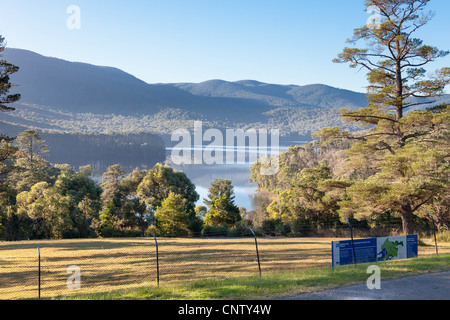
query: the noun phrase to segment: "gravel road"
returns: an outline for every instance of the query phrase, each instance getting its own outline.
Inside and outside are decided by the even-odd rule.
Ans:
[[[313,293],[308,293],[282,298],[284,300],[450,300],[450,271],[440,273],[420,275],[406,278],[381,280],[381,289],[368,290],[366,283],[359,285],[344,287]]]

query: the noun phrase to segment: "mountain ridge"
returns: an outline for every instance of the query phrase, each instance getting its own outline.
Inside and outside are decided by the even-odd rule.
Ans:
[[[22,102],[55,106],[65,111],[72,111],[76,108],[85,109],[79,99],[80,92],[86,95],[85,106],[94,106],[97,113],[103,113],[104,101],[99,101],[98,96],[111,103],[107,113],[129,114],[126,110],[121,110],[115,107],[119,103],[130,106],[136,111],[148,114],[160,111],[160,107],[179,107],[192,108],[192,101],[201,106],[208,102],[213,106],[222,106],[223,99],[238,99],[233,103],[240,102],[242,98],[250,105],[258,101],[263,103],[266,109],[276,106],[301,106],[298,100],[298,93],[304,94],[308,90],[316,91],[319,85],[332,91],[332,87],[320,84],[303,86],[270,84],[252,80],[243,80],[232,82],[218,79],[195,83],[149,84],[132,75],[114,67],[99,66],[78,62],[72,62],[57,58],[43,56],[34,52],[21,49],[15,49],[7,48],[3,54],[6,60],[20,67],[19,72],[11,77],[14,82],[21,84],[18,91],[22,91]],[[71,97],[77,105],[59,98],[63,95]],[[274,103],[275,98],[286,99],[285,103]],[[115,101],[109,101],[106,93],[119,99]],[[352,93],[360,98],[365,95],[360,93]],[[260,97],[270,97],[269,101]],[[146,108],[141,108],[144,101]],[[346,89],[345,93],[351,93]]]
[[[272,84],[249,79],[232,82],[218,79],[210,80],[198,83],[169,83],[149,84],[126,72],[114,67],[100,66],[79,62],[72,62],[57,58],[47,57],[28,50],[7,48],[2,54],[2,58],[18,66],[20,71],[10,77],[15,85],[11,93],[20,93],[23,97],[16,105],[16,112],[0,114],[0,120],[11,123],[26,124],[45,130],[49,129],[64,132],[104,133],[118,131],[123,133],[130,132],[147,132],[167,134],[175,129],[183,127],[192,127],[192,121],[199,120],[204,121],[206,126],[221,128],[233,127],[246,128],[258,127],[279,128],[283,135],[307,135],[326,126],[337,126],[344,125],[337,111],[342,107],[359,108],[367,105],[366,94],[320,84],[312,84],[303,86]],[[443,100],[450,101],[448,94]]]

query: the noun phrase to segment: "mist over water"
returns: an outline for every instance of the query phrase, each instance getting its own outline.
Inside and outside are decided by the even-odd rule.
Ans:
[[[167,160],[170,165],[176,169],[184,172],[188,177],[196,186],[196,190],[200,197],[197,203],[204,206],[203,199],[207,198],[208,190],[212,182],[216,179],[224,179],[231,180],[234,187],[235,197],[235,204],[244,208],[248,211],[256,209],[258,200],[255,196],[256,194],[256,185],[249,182],[251,175],[250,169],[253,163],[247,161],[251,153],[259,154],[259,147],[224,146],[217,149],[224,154],[223,164],[213,164],[209,165],[205,164],[174,165],[170,163],[171,152],[178,149],[171,147],[166,147],[167,155]],[[266,153],[270,155],[278,154],[287,150],[292,145],[303,145],[307,141],[286,141],[276,150],[272,150],[269,146]],[[235,155],[235,159],[238,159],[240,154],[244,153],[246,162],[242,164],[235,162],[228,165],[224,156],[227,151],[233,151]],[[192,155],[197,150],[201,150],[210,152],[211,148],[207,146],[192,146],[187,152],[192,151]]]

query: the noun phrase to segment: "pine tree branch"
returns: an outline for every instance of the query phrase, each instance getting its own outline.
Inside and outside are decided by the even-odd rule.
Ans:
[[[378,116],[368,115],[356,115],[344,114],[343,117],[361,118],[371,118],[383,120],[387,120],[396,123],[400,122],[399,121],[391,118],[382,117]]]

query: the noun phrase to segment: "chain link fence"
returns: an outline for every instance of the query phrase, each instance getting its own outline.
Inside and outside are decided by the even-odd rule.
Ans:
[[[258,238],[250,236],[239,238],[135,238],[22,241],[18,242],[0,242],[0,299],[46,299],[94,293],[104,293],[127,289],[173,285],[178,283],[203,279],[223,279],[233,277],[267,275],[273,273],[295,271],[314,268],[331,267],[331,241],[337,239],[307,238]]]
[[[259,275],[260,269],[262,274],[296,270],[303,268],[331,266],[330,241],[323,239],[310,240],[288,238],[268,239],[262,238],[255,241],[255,237],[241,238],[158,238],[156,243],[155,238],[65,240],[6,242],[0,243],[0,299],[36,299],[40,297],[46,299],[80,294],[99,293],[143,287],[154,287],[204,279],[222,279],[232,277]]]

